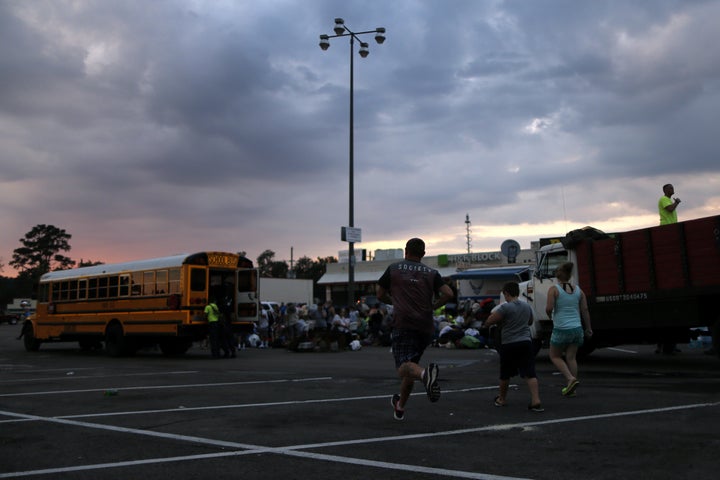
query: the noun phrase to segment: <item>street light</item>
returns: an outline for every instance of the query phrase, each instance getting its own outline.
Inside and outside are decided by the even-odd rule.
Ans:
[[[378,44],[384,43],[386,30],[382,26],[370,31],[354,32],[349,29],[342,18],[335,18],[334,35],[321,34],[319,45],[323,52],[330,47],[330,39],[340,37],[350,37],[350,91],[349,118],[349,228],[354,229],[354,99],[354,60],[353,53],[355,39],[360,43],[359,55],[365,59],[369,53],[369,44],[361,41],[359,36],[366,34],[375,34],[375,39]],[[348,240],[349,245],[348,288],[348,305],[354,304],[354,275],[355,265],[354,242],[352,238]]]

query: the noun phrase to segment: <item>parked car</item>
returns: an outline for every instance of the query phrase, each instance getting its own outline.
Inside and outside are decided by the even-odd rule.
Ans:
[[[13,314],[0,314],[0,324],[4,322],[6,322],[11,325],[14,325],[18,323],[19,319],[19,315]]]

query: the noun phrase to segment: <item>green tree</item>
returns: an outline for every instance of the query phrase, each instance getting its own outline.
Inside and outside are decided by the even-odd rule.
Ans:
[[[288,273],[289,269],[287,262],[283,261],[273,261],[270,266],[271,278],[287,278]]]
[[[325,257],[323,258],[319,257],[314,261],[305,255],[297,261],[295,268],[296,278],[305,279],[311,279],[316,283],[326,272],[328,263],[337,263],[337,259],[334,257]]]
[[[316,298],[323,298],[325,294],[323,286],[319,286],[317,282],[326,272],[328,263],[338,263],[337,258],[331,256],[323,258],[319,257],[314,261],[306,256],[299,258],[295,266],[296,279],[309,279],[313,280],[313,296]]]
[[[102,265],[104,264],[104,262],[87,260],[84,260],[81,258],[77,265],[78,268]]]
[[[64,230],[51,225],[38,224],[19,241],[23,246],[14,250],[10,265],[19,271],[19,277],[24,277],[36,281],[44,274],[52,270],[61,270],[69,268],[75,265],[75,261],[58,252],[66,252],[71,249],[69,242],[72,236]]]
[[[272,277],[272,264],[274,259],[275,253],[274,251],[268,249],[261,253],[257,258],[256,267],[258,268],[260,277]]]
[[[287,278],[287,276],[289,269],[287,262],[283,261],[274,261],[275,252],[270,249],[266,250],[258,256],[256,266],[259,270],[260,277],[271,278]]]
[[[312,274],[314,263],[309,257],[303,255],[295,264],[295,272],[296,278],[301,279],[313,279]]]

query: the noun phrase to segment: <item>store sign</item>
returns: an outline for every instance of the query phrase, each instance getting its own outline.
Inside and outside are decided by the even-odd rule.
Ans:
[[[468,254],[448,255],[447,258],[449,264],[469,264],[480,263],[490,261],[500,261],[502,258],[500,252],[488,252],[484,253],[474,253]]]

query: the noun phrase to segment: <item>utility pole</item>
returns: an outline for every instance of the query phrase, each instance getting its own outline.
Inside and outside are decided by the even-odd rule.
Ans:
[[[465,221],[466,227],[466,235],[467,249],[467,253],[469,254],[473,253],[471,251],[472,244],[471,243],[471,231],[470,227],[471,223],[469,218],[469,214],[466,213],[466,217]]]

